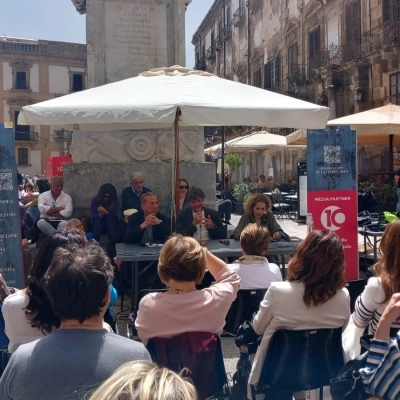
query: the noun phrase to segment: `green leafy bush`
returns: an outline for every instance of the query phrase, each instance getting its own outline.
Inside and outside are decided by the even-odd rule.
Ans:
[[[236,202],[242,203],[246,201],[247,199],[251,194],[249,186],[245,183],[238,183],[240,184],[236,184],[233,188],[233,196]]]

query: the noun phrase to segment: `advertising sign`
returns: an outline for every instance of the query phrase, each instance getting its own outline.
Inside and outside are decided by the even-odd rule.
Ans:
[[[356,132],[350,129],[349,125],[339,127],[329,127],[323,130],[307,130],[307,150],[308,158],[307,162],[308,190],[308,212],[312,214],[316,229],[335,231],[341,238],[345,249],[346,267],[346,280],[358,280],[358,240],[357,203],[358,199],[357,184],[357,157]]]
[[[14,132],[12,128],[7,128],[3,122],[0,126],[0,271],[9,286],[20,288],[24,287],[22,251],[21,244],[21,234],[18,193],[17,176],[17,171],[15,159],[15,153]]]

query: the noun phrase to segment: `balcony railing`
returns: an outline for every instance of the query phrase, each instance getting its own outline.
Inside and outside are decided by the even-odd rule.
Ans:
[[[226,24],[224,28],[224,40],[229,40],[231,37],[232,33],[232,29],[231,24]]]
[[[31,43],[27,42],[25,43],[18,40],[8,39],[9,40],[0,41],[0,50],[9,51],[23,52],[34,53],[39,52],[37,53],[67,54],[82,58],[86,57],[86,45],[73,43],[59,42],[35,41]]]
[[[221,50],[223,45],[223,41],[222,36],[217,36],[214,42],[215,50],[217,51]]]
[[[15,140],[20,141],[25,141],[38,142],[40,138],[40,134],[36,132],[23,132],[15,131]]]
[[[245,23],[245,18],[246,20],[245,13],[245,7],[239,7],[233,15],[232,22],[232,24],[236,27],[238,27]]]
[[[62,129],[60,130],[54,130],[52,136],[55,140],[71,140],[72,138],[72,131]]]
[[[215,46],[213,45],[209,47],[206,53],[206,57],[208,61],[213,62],[215,61],[216,57]]]
[[[206,71],[207,68],[206,57],[201,57],[196,64],[195,67],[196,70],[201,70]]]
[[[302,64],[293,64],[289,67],[288,78],[289,86],[291,85],[302,86],[312,83],[312,76],[309,76],[311,75],[307,73],[307,66]],[[290,86],[289,88],[289,93],[290,91]]]
[[[378,51],[382,50],[384,46],[396,45],[400,45],[400,19],[395,18],[385,21],[379,28],[372,30],[364,32],[363,35],[361,48],[364,55],[371,55]]]

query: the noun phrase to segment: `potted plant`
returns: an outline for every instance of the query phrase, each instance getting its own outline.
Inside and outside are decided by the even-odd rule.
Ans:
[[[233,174],[237,169],[239,167],[242,165],[243,161],[242,157],[239,154],[235,153],[229,153],[224,156],[224,163],[229,166],[229,169],[225,171],[225,176],[229,177],[229,182]]]
[[[236,184],[233,188],[233,195],[234,199],[233,204],[233,212],[234,212],[241,215],[245,213],[244,212],[243,204],[251,194],[249,186],[245,183],[238,183],[240,184]]]

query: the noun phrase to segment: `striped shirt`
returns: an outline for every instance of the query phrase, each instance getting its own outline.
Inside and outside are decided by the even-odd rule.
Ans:
[[[385,309],[388,301],[383,303],[385,296],[384,290],[381,284],[380,278],[373,277],[368,280],[368,283],[363,292],[357,299],[355,305],[355,310],[353,314],[354,322],[359,326],[369,326],[368,333],[371,334],[375,334],[377,326],[381,317],[381,316]],[[400,324],[393,324],[392,327],[400,329]]]
[[[360,372],[365,388],[369,394],[382,397],[385,399],[396,400],[400,400],[400,352],[399,347],[400,337],[399,334],[389,342],[375,339],[372,341],[368,356],[366,368],[360,369]]]

